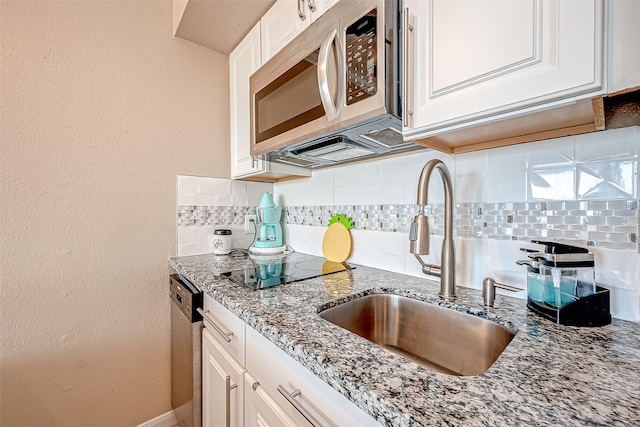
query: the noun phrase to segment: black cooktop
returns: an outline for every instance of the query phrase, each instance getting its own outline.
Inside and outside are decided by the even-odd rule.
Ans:
[[[338,263],[329,261],[324,258],[312,256],[306,256],[301,259],[290,259],[286,258],[276,259],[271,258],[269,259],[252,259],[254,265],[241,269],[221,274],[235,283],[253,290],[264,289],[271,287],[321,276],[349,270],[355,268],[345,263]]]

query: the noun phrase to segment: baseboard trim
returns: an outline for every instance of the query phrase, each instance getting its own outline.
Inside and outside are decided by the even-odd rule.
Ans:
[[[176,425],[177,421],[173,410],[172,410],[154,418],[143,423],[138,425],[137,427],[172,427]]]

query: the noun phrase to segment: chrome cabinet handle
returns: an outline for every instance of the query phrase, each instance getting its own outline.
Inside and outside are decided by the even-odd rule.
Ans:
[[[294,398],[301,395],[300,389],[295,390],[291,393],[287,392],[282,385],[278,385],[277,389],[288,402],[314,427],[322,427],[322,424],[310,413],[298,403]]]
[[[410,40],[412,39],[412,33],[414,28],[411,24],[410,16],[408,7],[403,9],[404,33],[404,53],[403,82],[403,127],[409,127],[409,118],[413,116],[413,111],[409,109],[410,83],[409,79],[410,77],[410,65],[411,49],[409,49]]]
[[[306,15],[304,12],[304,0],[298,0],[298,14],[299,18],[303,21],[306,19]]]
[[[338,115],[338,108],[331,96],[328,79],[328,70],[327,70],[329,55],[331,50],[331,46],[338,36],[338,32],[334,29],[326,38],[322,43],[319,51],[317,71],[318,82],[322,105],[325,111],[328,120],[333,121]],[[342,62],[340,53],[339,51],[336,58],[338,70],[337,78],[340,79],[340,75],[342,74]],[[339,88],[338,93],[341,92]]]
[[[227,332],[225,332],[215,323],[214,319],[209,316],[208,317],[209,310],[205,311],[199,308],[197,308],[198,313],[210,323],[216,331],[227,343],[231,342],[231,338],[230,337],[235,334],[231,331]]]
[[[316,11],[315,0],[308,0],[307,2],[309,9],[311,12],[315,12]]]
[[[226,379],[226,427],[230,427],[231,423],[230,421],[231,415],[230,401],[231,397],[231,390],[235,389],[238,385],[237,384],[231,385],[231,378],[227,374]]]

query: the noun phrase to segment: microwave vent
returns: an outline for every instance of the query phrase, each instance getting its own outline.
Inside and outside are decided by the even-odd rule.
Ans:
[[[394,128],[389,127],[378,131],[369,132],[369,133],[360,135],[361,137],[379,144],[392,148],[397,146],[409,144],[404,140],[402,134],[398,130]]]
[[[308,167],[315,165],[317,162],[307,160],[299,157],[289,155],[286,155],[278,157],[275,160],[280,162],[289,164],[297,166]]]

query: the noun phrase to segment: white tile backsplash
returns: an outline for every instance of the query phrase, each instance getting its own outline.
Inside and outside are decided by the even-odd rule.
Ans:
[[[552,165],[574,164],[576,160],[575,153],[575,136],[571,136],[560,138],[530,143],[526,145],[528,157],[527,161],[529,167],[533,168]]]
[[[597,281],[612,288],[612,313],[617,317],[640,322],[640,254],[638,250],[638,158],[640,142],[640,127],[633,127],[450,156],[435,151],[423,150],[400,156],[314,171],[312,177],[273,184],[188,176],[177,176],[177,205],[183,207],[177,230],[178,256],[212,252],[212,234],[217,222],[205,224],[199,215],[218,215],[225,221],[231,220],[225,215],[236,215],[234,221],[240,221],[238,206],[257,206],[264,191],[272,192],[278,206],[342,207],[385,217],[360,218],[359,229],[352,229],[353,249],[350,262],[424,278],[419,262],[409,252],[408,225],[404,223],[406,212],[391,220],[395,207],[413,209],[416,200],[418,179],[425,163],[434,157],[443,160],[451,171],[454,184],[455,202],[470,213],[464,218],[471,233],[466,237],[456,237],[457,281],[462,286],[480,289],[483,278],[488,277],[524,288],[526,284],[526,269],[514,263],[527,255],[519,250],[528,243],[510,239],[530,237],[585,238],[609,243],[590,248],[595,255]],[[322,240],[327,227],[287,223],[283,225],[285,241],[297,251],[322,256]],[[429,188],[429,203],[435,206],[443,204],[444,196],[438,171],[434,173]],[[243,224],[236,222],[224,227],[232,229],[235,247],[247,247],[254,234],[245,234]],[[440,264],[441,235],[431,235],[431,254],[421,257],[426,263]],[[506,217],[509,212],[514,228],[494,229],[491,220],[502,228]],[[230,210],[221,214],[206,212],[217,205]],[[373,231],[362,228],[368,222],[381,227]],[[525,291],[517,293],[497,292],[526,298]],[[395,224],[396,232],[388,226],[383,224]]]
[[[526,201],[527,187],[527,172],[525,168],[514,170],[492,168],[490,172],[485,175],[483,180],[487,181],[484,200],[489,200],[496,203],[509,202],[522,202]]]
[[[234,248],[247,248],[252,242],[254,233],[245,234],[242,208],[239,210],[233,206],[243,206],[254,207],[259,204],[261,196],[264,192],[273,192],[273,184],[269,183],[237,181],[225,179],[179,175],[177,179],[177,206],[189,207],[189,216],[183,219],[188,225],[182,224],[178,218],[177,235],[177,256],[184,256],[201,254],[213,252],[213,233],[216,228],[226,228],[232,230]],[[215,213],[215,223],[210,221]]]
[[[529,169],[528,174],[528,179],[529,187],[528,200],[571,200],[575,199],[575,166],[571,165],[567,166],[561,165],[554,167],[547,166],[542,168]]]
[[[637,134],[639,127],[628,127],[626,128],[616,129],[605,132],[598,132],[590,134],[581,135],[578,139],[578,143],[576,147],[576,162],[588,162],[596,160],[606,160],[634,158],[638,156],[638,138]]]
[[[530,229],[514,228],[529,237],[541,236],[565,238],[572,236],[582,237],[595,229],[605,237],[627,239],[638,234],[638,211],[628,207],[629,200],[638,200],[638,179],[637,168],[640,139],[640,128],[633,127],[450,156],[434,151],[420,151],[401,156],[316,171],[307,179],[274,184],[274,194],[286,202],[284,206],[397,205],[415,204],[418,179],[425,163],[432,158],[442,159],[450,170],[454,179],[455,203],[504,203],[525,212],[523,217],[516,216],[512,220],[535,218]],[[459,285],[480,289],[483,277],[489,277],[526,288],[526,269],[514,263],[527,255],[519,250],[527,242],[511,240],[508,234],[498,234],[505,239],[456,237],[457,277]],[[612,311],[616,317],[640,322],[640,256],[637,243],[630,242],[612,249],[601,247],[589,248],[595,253],[597,280],[612,288]],[[365,265],[422,277],[420,264],[409,251],[408,232],[352,230],[354,249],[349,261]],[[286,241],[298,251],[322,256],[321,243],[326,227],[285,224]],[[444,198],[439,174],[435,172],[429,190],[429,203],[442,203]],[[431,235],[431,254],[423,257],[426,263],[438,264],[443,237]],[[619,225],[607,224],[606,218],[614,218],[617,222],[627,214],[632,215],[631,222]],[[547,217],[547,212],[562,221],[559,229],[551,229],[555,217]],[[526,297],[526,292],[513,293],[498,291],[507,295]],[[596,179],[587,183],[587,173]],[[609,231],[603,231],[602,227],[611,227]]]

